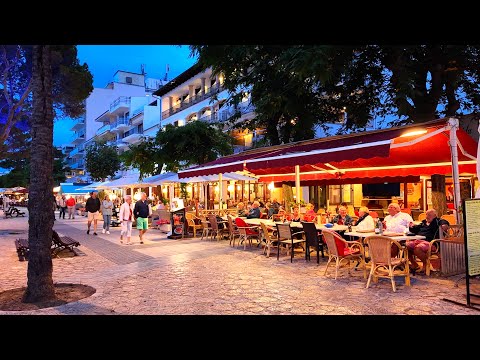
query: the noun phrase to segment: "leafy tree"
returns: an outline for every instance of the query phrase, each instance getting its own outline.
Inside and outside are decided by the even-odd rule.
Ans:
[[[146,140],[138,145],[130,146],[129,150],[122,154],[122,158],[126,165],[136,167],[140,172],[140,176],[159,174],[164,166],[166,171],[176,171],[197,164],[202,164],[216,159],[220,156],[231,154],[233,152],[232,139],[215,125],[200,121],[194,121],[184,126],[176,127],[170,124],[166,126],[164,130],[158,132],[155,139]]]
[[[110,146],[105,143],[97,143],[95,142],[86,148],[86,159],[85,166],[91,177],[96,181],[102,180],[110,176],[114,176],[117,171],[121,169],[121,164],[119,156],[117,152],[117,146]]]
[[[202,68],[212,66],[214,73],[224,73],[226,87],[232,95],[229,101],[234,105],[239,102],[245,91],[250,91],[257,115],[256,119],[246,124],[247,128],[263,127],[271,144],[312,138],[314,125],[322,126],[338,120],[345,110],[348,116],[340,131],[365,128],[369,121],[380,116],[395,115],[398,119],[393,125],[427,121],[442,116],[448,116],[479,110],[480,104],[479,72],[480,46],[463,45],[459,46],[439,45],[394,46],[378,45],[338,46],[303,45],[285,46],[243,45],[224,46],[213,45],[191,45],[192,55],[198,55]]]
[[[31,94],[32,86],[32,45],[0,45],[0,145],[8,138],[12,129],[16,126],[23,130],[28,129],[28,124],[32,111],[32,98]],[[84,101],[93,89],[93,78],[86,64],[80,64],[77,58],[77,50],[75,46],[63,45],[52,45],[52,98],[54,109],[54,116],[61,116],[74,118],[80,116],[84,111]]]
[[[34,45],[32,51],[32,77],[31,84],[33,97],[31,121],[31,129],[32,139],[31,146],[29,200],[28,204],[29,216],[29,258],[27,274],[27,288],[23,298],[24,302],[35,302],[55,299],[55,295],[52,277],[53,266],[50,252],[54,214],[52,210],[53,202],[52,190],[53,186],[52,172],[53,168],[53,138],[54,102],[58,101],[56,107],[66,114],[74,116],[84,111],[84,101],[91,91],[92,87],[92,77],[86,65],[79,65],[76,55],[76,46],[66,46]]]

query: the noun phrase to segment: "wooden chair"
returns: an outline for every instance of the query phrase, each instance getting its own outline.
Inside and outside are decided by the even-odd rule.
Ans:
[[[216,220],[216,215],[212,214],[209,214],[208,217],[209,223],[210,221],[211,231],[211,238],[213,239],[215,234],[215,237],[217,240],[218,241],[224,233],[228,232],[228,229],[226,228],[220,228],[218,225],[217,218]]]
[[[410,286],[410,278],[408,254],[408,250],[395,240],[389,237],[378,235],[370,236],[365,239],[368,247],[371,260],[371,267],[369,276],[367,281],[366,288],[368,288],[373,277],[375,283],[378,277],[390,278],[393,291],[396,292],[396,287],[394,277],[397,276],[405,276],[405,282],[406,286]],[[396,257],[392,257],[392,246],[398,246],[398,254]]]
[[[197,224],[195,223],[195,219],[201,220],[194,215],[195,214],[190,213],[186,213],[185,216],[187,221],[188,227],[188,229],[192,229],[193,233],[193,236],[196,237],[196,231],[199,230],[203,229],[203,227],[201,223]]]
[[[278,245],[277,250],[277,260],[279,260],[280,248],[280,244],[284,244],[290,246],[291,258],[291,262],[293,262],[294,252],[294,248],[296,244],[306,243],[306,241],[304,238],[300,239],[293,237],[298,234],[303,234],[303,231],[292,233],[291,230],[290,224],[286,223],[276,223],[277,229]]]
[[[364,247],[359,241],[347,241],[334,231],[326,229],[322,229],[322,234],[327,245],[329,257],[324,274],[325,276],[327,274],[328,268],[331,262],[335,260],[336,264],[335,271],[335,280],[337,279],[338,271],[342,261],[346,260],[348,265],[348,273],[350,276],[350,261],[358,261],[360,265],[363,264],[364,276],[366,280],[366,266],[364,256]]]
[[[311,251],[310,246],[314,252],[315,250],[317,254],[317,264],[319,264],[319,256],[320,250],[322,254],[322,258],[324,258],[323,242],[314,223],[308,222],[301,222],[305,234],[306,244],[306,260],[310,260],[310,253]]]
[[[264,241],[265,239],[265,244],[263,253],[268,257],[270,256],[270,252],[272,248],[277,247],[278,247],[278,239],[277,237],[273,235],[273,229],[269,229],[264,222],[261,222],[260,225],[262,230],[263,236]]]

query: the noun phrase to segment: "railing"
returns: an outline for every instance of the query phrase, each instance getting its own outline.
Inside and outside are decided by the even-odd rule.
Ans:
[[[230,107],[217,113],[215,113],[205,116],[201,117],[199,120],[206,122],[224,122],[231,118],[235,113],[235,109],[232,107]],[[244,102],[239,104],[238,109],[242,115],[243,114],[244,114],[252,112],[256,109],[255,108],[251,103]]]
[[[122,103],[125,103],[126,106],[129,106],[131,101],[130,97],[122,96],[118,98],[115,101],[110,104],[110,112],[111,112],[118,106]]]
[[[74,140],[79,139],[84,139],[85,137],[85,135],[86,131],[84,130],[81,131],[74,134]]]
[[[114,129],[118,127],[119,126],[125,125],[126,126],[130,126],[129,117],[125,116],[121,116],[123,117],[118,117],[118,119],[112,123],[111,128],[112,129]]]
[[[140,134],[140,135],[143,134],[143,131],[139,131],[138,128],[133,128],[135,129],[132,129],[124,133],[122,137],[123,139],[131,135]]]
[[[101,135],[109,131],[110,131],[111,127],[111,125],[110,124],[106,124],[104,125],[98,129],[97,129],[96,133],[97,135]]]
[[[144,112],[144,108],[143,106],[139,108],[134,111],[133,112],[131,116],[130,115],[130,119]]]
[[[164,119],[203,100],[208,98],[224,90],[224,87],[221,85],[214,85],[213,87],[207,88],[204,94],[200,92],[192,97],[186,99],[182,102],[173,106],[169,109],[162,112],[162,119]]]
[[[75,148],[70,152],[69,156],[72,157],[78,154],[83,152],[84,151],[84,147],[83,144],[80,146]]]

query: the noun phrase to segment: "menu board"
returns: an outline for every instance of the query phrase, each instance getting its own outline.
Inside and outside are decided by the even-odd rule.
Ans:
[[[468,275],[472,276],[476,275],[480,275],[480,204],[480,199],[469,199],[464,201],[465,205],[464,213],[465,221],[465,237],[467,254],[466,252],[468,268]]]

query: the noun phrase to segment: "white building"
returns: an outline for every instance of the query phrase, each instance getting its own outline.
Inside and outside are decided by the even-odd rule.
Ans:
[[[75,147],[70,153],[70,166],[76,175],[83,175],[85,171],[85,148],[90,143],[97,140],[105,140],[118,146],[121,151],[125,150],[129,145],[139,141],[142,135],[154,135],[158,129],[160,121],[160,101],[153,97],[152,93],[163,85],[163,81],[156,79],[145,79],[145,74],[134,73],[120,70],[114,74],[113,80],[104,88],[95,88],[86,100],[86,111],[85,115],[76,120],[71,130],[75,132],[72,143]]]
[[[172,80],[155,92],[154,95],[161,96],[161,124],[162,128],[168,124],[172,124],[176,126],[182,126],[192,121],[198,120],[208,122],[224,122],[234,115],[235,109],[227,105],[226,101],[229,95],[223,86],[224,79],[222,75],[213,76],[211,67],[203,71],[198,65],[194,65]],[[255,133],[246,131],[232,131],[232,135],[236,140],[235,152],[251,147],[256,135]],[[241,116],[236,122],[242,122],[255,117],[254,108],[250,103],[250,99],[247,94],[239,106]],[[224,130],[229,130],[227,125]]]

